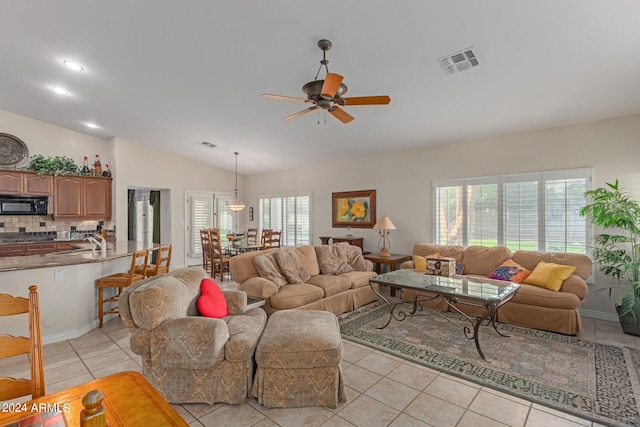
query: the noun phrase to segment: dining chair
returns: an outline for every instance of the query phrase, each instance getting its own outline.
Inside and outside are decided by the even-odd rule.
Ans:
[[[104,315],[109,314],[119,314],[118,303],[118,299],[123,289],[139,281],[143,280],[146,276],[146,270],[148,262],[149,251],[145,250],[136,252],[132,255],[131,266],[128,272],[118,273],[103,277],[98,280],[99,320],[99,328],[103,326]],[[109,298],[104,298],[104,288],[117,288],[117,292]],[[104,311],[104,305],[111,302],[111,307]]]
[[[43,362],[39,300],[37,286],[31,285],[29,289],[29,298],[12,296],[7,294],[0,294],[0,316],[10,316],[28,313],[29,323],[29,337],[21,336],[17,337],[5,334],[0,335],[0,357],[2,358],[28,354],[30,362],[30,379],[7,377],[0,377],[0,401],[5,401],[31,394],[32,400],[45,395],[45,386]],[[22,316],[18,316],[15,320],[19,322]]]
[[[256,245],[257,243],[257,237],[258,233],[257,232],[257,228],[250,228],[247,230],[246,237],[246,244],[249,245]]]
[[[210,229],[200,229],[200,236],[202,256],[202,267],[213,277],[212,263],[211,261],[213,257],[212,254],[212,250],[210,233]]]
[[[263,246],[264,246],[265,237],[273,231],[272,229],[268,228],[267,229],[263,229],[261,233],[261,238],[260,245]]]
[[[229,257],[224,252],[222,246],[222,240],[219,228],[212,228],[210,231],[212,254],[212,274],[211,276],[214,280],[218,273],[222,282],[224,279],[224,274],[229,272]]]
[[[159,247],[156,251],[156,259],[153,263],[150,256],[146,268],[145,277],[149,277],[156,276],[168,273],[170,268],[171,257],[172,251],[172,245],[164,245]],[[143,265],[136,265],[135,273],[142,274],[143,269]]]
[[[264,236],[263,243],[263,249],[274,248],[280,248],[281,244],[281,231],[270,231]]]

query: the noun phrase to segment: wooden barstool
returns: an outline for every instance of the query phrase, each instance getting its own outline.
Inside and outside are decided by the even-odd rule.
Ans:
[[[118,303],[118,299],[123,288],[127,287],[145,278],[148,261],[148,250],[135,252],[132,256],[131,266],[128,272],[124,273],[117,273],[98,279],[99,318],[99,328],[103,327],[104,314],[119,314]],[[118,288],[117,294],[105,299],[103,293],[104,288]],[[105,311],[104,306],[105,303],[115,303],[115,305]],[[136,268],[141,272],[137,274]]]
[[[150,277],[165,274],[169,272],[171,259],[172,249],[172,245],[166,245],[160,246],[157,250],[156,259],[155,263],[151,263],[151,258],[149,258],[149,264],[146,265],[146,272],[144,273],[145,277]],[[136,265],[135,269],[135,273],[139,274],[143,274],[143,265]]]
[[[9,400],[31,394],[31,398],[35,399],[45,395],[45,384],[44,375],[39,302],[37,287],[32,285],[29,289],[29,298],[17,297],[6,294],[0,294],[0,316],[10,316],[28,313],[29,319],[29,337],[6,335],[0,335],[0,358],[29,354],[31,379],[7,377],[0,378],[0,401]],[[25,320],[21,315],[13,321]]]

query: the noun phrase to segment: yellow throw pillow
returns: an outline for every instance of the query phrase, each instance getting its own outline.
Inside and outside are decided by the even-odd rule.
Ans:
[[[415,271],[426,271],[426,259],[429,258],[438,258],[440,257],[440,253],[435,253],[430,255],[426,256],[413,255],[414,267]]]
[[[573,266],[562,265],[540,261],[536,266],[532,272],[522,283],[542,287],[556,292],[560,290],[564,281],[572,275],[577,268]]]

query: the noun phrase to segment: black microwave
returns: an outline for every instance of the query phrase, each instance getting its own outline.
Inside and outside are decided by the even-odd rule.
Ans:
[[[0,196],[0,215],[48,215],[48,197],[11,196]]]

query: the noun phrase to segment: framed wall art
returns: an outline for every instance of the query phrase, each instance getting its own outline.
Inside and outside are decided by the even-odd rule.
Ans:
[[[361,191],[336,192],[332,193],[332,227],[372,228],[376,221],[376,190],[365,190]]]

